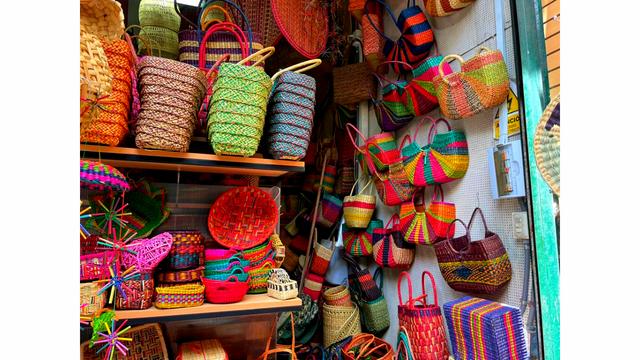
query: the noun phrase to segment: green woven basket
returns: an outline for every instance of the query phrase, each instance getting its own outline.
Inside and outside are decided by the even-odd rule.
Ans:
[[[140,25],[144,27],[149,26],[153,26],[165,28],[171,30],[177,34],[180,29],[181,19],[174,9],[174,0],[141,0],[140,2],[138,16]]]
[[[142,40],[146,41],[150,46],[152,54],[152,56],[156,56],[174,60],[178,60],[179,56],[179,41],[177,32],[165,28],[153,26],[143,26],[144,32],[139,33],[142,39],[138,39],[138,49],[145,49],[141,53],[141,55],[151,55],[146,53],[146,47]]]

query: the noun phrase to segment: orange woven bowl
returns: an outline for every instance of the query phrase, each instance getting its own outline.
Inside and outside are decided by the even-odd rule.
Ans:
[[[251,248],[263,243],[273,234],[278,218],[278,210],[275,202],[268,193],[255,187],[245,186],[232,189],[222,194],[215,202],[210,211],[208,219],[208,227],[211,235],[220,245],[230,248],[235,246],[244,249]]]

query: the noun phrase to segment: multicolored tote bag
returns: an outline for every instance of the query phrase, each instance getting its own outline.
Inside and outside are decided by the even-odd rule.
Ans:
[[[366,228],[369,224],[374,212],[376,203],[376,196],[371,192],[370,196],[363,193],[365,190],[370,187],[372,181],[371,177],[360,193],[354,196],[353,193],[357,183],[365,176],[362,174],[356,183],[352,187],[350,195],[344,198],[344,216],[346,225],[352,228]]]
[[[511,278],[512,270],[508,255],[501,240],[498,235],[488,230],[487,225],[481,210],[476,207],[469,222],[471,224],[477,212],[479,212],[485,228],[485,238],[471,242],[469,228],[460,219],[454,220],[461,222],[466,232],[464,236],[452,238],[452,232],[447,231],[449,235],[446,240],[435,244],[435,252],[442,275],[452,289],[457,291],[475,294],[492,294],[507,285]]]
[[[396,214],[390,219],[385,228],[374,229],[373,236],[373,256],[376,262],[379,266],[393,268],[409,268],[414,261],[415,253],[415,245],[403,241],[401,231],[398,214]],[[389,230],[389,225],[393,223],[392,228]]]
[[[383,223],[382,220],[376,219],[372,219],[366,229],[357,229],[348,227],[347,224],[342,224],[342,232],[344,248],[344,251],[354,256],[368,256],[372,254],[373,246],[373,234],[375,230],[383,227]]]
[[[486,47],[482,47],[475,56],[465,62],[459,55],[449,55],[443,58],[439,66],[439,73],[433,80],[437,96],[443,115],[448,118],[454,120],[466,118],[476,115],[487,109],[501,105],[507,98],[510,85],[506,65],[501,51],[497,49],[492,51]],[[448,59],[457,59],[460,63],[461,71],[445,75],[443,67]]]
[[[507,359],[512,360],[529,359],[520,309],[483,299],[466,296],[462,298],[443,304],[444,315],[446,320],[452,347],[452,355],[457,359],[473,359],[500,360]]]
[[[428,14],[433,17],[442,17],[450,15],[466,7],[476,0],[424,0],[425,8]]]
[[[374,171],[373,177],[375,186],[378,193],[379,197],[386,206],[397,206],[411,199],[416,189],[408,180],[404,167],[403,160],[400,158],[394,161],[385,158],[390,169],[386,172],[379,172],[375,170],[370,153],[369,148],[367,148],[367,160],[369,165]]]
[[[321,198],[318,209],[316,219],[316,223],[318,227],[325,228],[330,228],[339,220],[342,213],[343,201],[338,198],[337,196],[330,194],[323,188]]]
[[[384,77],[382,77],[375,73],[370,74],[377,78],[380,84],[382,93],[382,99],[377,101],[370,91],[371,99],[373,103],[375,113],[378,124],[383,131],[392,132],[400,129],[409,123],[413,119],[413,115],[407,110],[403,102],[403,98],[399,93],[404,92],[403,88],[405,84],[393,82]],[[385,79],[389,83],[385,86],[381,79]]]
[[[401,145],[403,161],[409,181],[415,186],[419,187],[433,185],[444,184],[464,177],[469,165],[468,147],[465,134],[461,131],[451,131],[451,126],[445,119],[441,118],[435,121],[430,117],[425,117],[421,121],[414,134],[413,140],[404,148],[404,142],[410,135],[405,136]],[[425,119],[430,119],[433,124],[429,131],[428,142],[423,148],[416,141],[418,133]],[[438,122],[444,122],[447,126],[448,132],[438,133],[437,126]]]
[[[389,161],[393,161],[397,160],[399,156],[399,152],[396,145],[393,133],[387,132],[383,132],[366,139],[362,133],[352,124],[347,124],[346,126],[348,134],[352,142],[356,149],[356,157],[362,171],[366,171],[373,177],[374,171],[385,172],[389,170]],[[351,132],[352,128],[360,137],[364,143],[362,146],[358,146]],[[365,159],[365,155],[368,150],[372,156],[373,167],[369,167]]]
[[[444,202],[444,194],[441,186],[434,186],[434,192],[432,200],[427,208],[424,203],[424,192],[420,192],[421,203],[416,205],[415,192],[411,201],[406,202],[401,205],[400,214],[400,222],[403,240],[409,243],[417,245],[432,245],[447,238],[446,233],[450,225],[451,225],[451,232],[455,234],[455,226],[452,224],[456,218],[456,213],[455,204]],[[440,201],[435,201],[439,189],[441,196]]]
[[[388,60],[394,60],[404,62],[413,65],[419,64],[423,59],[427,57],[430,49],[434,42],[434,35],[431,27],[425,14],[419,6],[413,0],[413,6],[410,6],[410,0],[407,3],[407,7],[400,14],[397,20],[388,5],[380,0],[373,0],[386,8],[401,34],[400,38],[395,42],[391,39],[382,33],[374,23],[369,15],[367,4],[372,0],[367,0],[365,7],[365,14],[372,26],[385,40],[383,52]],[[399,74],[403,74],[411,71],[412,67],[396,63],[392,65],[395,72]]]
[[[433,80],[438,73],[438,67],[443,60],[443,56],[438,54],[427,58],[412,70],[413,80],[405,87],[404,100],[404,104],[409,112],[415,116],[423,116],[436,109],[439,105],[434,85]],[[452,70],[448,63],[444,63],[442,68],[445,76],[451,74]]]

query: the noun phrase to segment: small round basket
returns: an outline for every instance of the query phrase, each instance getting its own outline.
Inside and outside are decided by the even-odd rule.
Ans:
[[[278,216],[278,210],[275,202],[267,192],[254,187],[246,186],[232,189],[222,194],[216,201],[210,211],[208,219],[208,227],[212,237],[220,244],[229,248],[236,246],[242,249],[247,249],[263,243],[273,234]]]
[[[187,269],[197,267],[203,265],[204,259],[204,236],[198,231],[171,231],[169,232],[173,237],[173,244],[168,256],[167,256],[169,269]]]
[[[191,282],[199,280],[203,276],[204,272],[204,267],[201,266],[195,269],[190,269],[178,271],[163,271],[158,274],[158,281],[166,283],[176,283]]]

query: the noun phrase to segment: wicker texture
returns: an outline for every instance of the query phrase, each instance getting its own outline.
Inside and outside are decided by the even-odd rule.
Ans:
[[[511,278],[512,270],[508,255],[501,240],[498,235],[488,230],[487,225],[481,210],[476,207],[469,222],[469,227],[478,211],[485,227],[485,237],[477,241],[471,241],[469,228],[462,221],[458,219],[465,229],[465,235],[452,239],[452,233],[447,230],[448,238],[444,241],[435,244],[435,252],[442,275],[452,289],[463,292],[475,294],[492,294],[506,286]]]
[[[351,300],[351,296],[348,287],[344,285],[339,285],[341,286],[332,287],[328,289],[323,292],[323,296],[326,304],[334,306],[352,306],[353,302]]]
[[[224,281],[208,279],[201,279],[205,287],[205,296],[208,302],[215,303],[232,303],[241,301],[244,297],[249,289],[249,281],[241,281],[234,275]]]
[[[402,204],[400,210],[400,224],[402,237],[406,242],[417,245],[431,245],[446,239],[447,235],[447,231],[456,218],[456,209],[453,203],[444,202],[444,194],[441,186],[434,187],[434,192],[432,200],[427,208],[424,203],[424,193],[419,193],[422,200],[421,204],[416,204],[415,194],[411,200]],[[440,201],[436,201],[437,191],[440,190],[441,197]],[[455,234],[455,226],[451,226],[450,232]]]
[[[560,95],[558,94],[549,104],[545,109],[536,129],[534,137],[534,151],[537,167],[540,173],[551,189],[556,195],[560,196]]]
[[[81,83],[81,96],[88,98],[98,96],[98,91],[102,95],[111,94],[111,84],[113,76],[109,67],[108,60],[105,53],[99,38],[91,33],[88,29],[81,25],[80,28],[80,76],[87,79],[92,86]]]
[[[369,223],[366,229],[353,229],[347,226],[347,224],[342,224],[342,231],[344,250],[345,252],[354,256],[368,256],[372,254],[373,248],[373,233],[376,228],[382,228],[384,225],[382,221],[378,219],[372,219]]]
[[[334,193],[339,196],[344,196],[349,195],[356,181],[355,176],[355,168],[352,163],[349,165],[339,165],[337,177],[336,182],[334,189]]]
[[[285,300],[295,298],[298,296],[298,290],[296,281],[290,279],[288,274],[282,269],[271,269],[268,282],[268,296],[273,297],[280,300]]]
[[[373,179],[379,197],[385,206],[397,206],[411,199],[416,189],[409,181],[404,168],[403,159],[399,158],[395,160],[390,160],[378,145],[373,145],[379,149],[389,167],[387,172],[378,172],[375,167],[368,147],[366,151],[366,160],[370,169],[374,169]]]
[[[80,183],[81,187],[93,190],[104,190],[125,191],[129,191],[130,187],[124,175],[114,167],[98,162],[80,159]]]
[[[273,46],[281,38],[281,33],[275,20],[271,7],[271,2],[267,0],[237,0],[236,3],[244,12],[252,29],[256,34],[260,34],[266,46]]]
[[[480,353],[486,360],[511,359],[525,359],[529,358],[521,314],[518,308],[482,299],[467,296],[444,304],[443,308],[452,345],[452,355],[457,359],[477,358]]]
[[[338,221],[341,217],[343,205],[343,201],[336,196],[328,193],[325,185],[322,189],[321,201],[320,199],[318,210],[316,214],[316,226],[321,228],[328,229],[334,226]],[[326,170],[325,173],[326,176]]]
[[[271,6],[272,12],[279,29],[286,39],[289,44],[302,55],[310,59],[318,58],[325,50],[329,34],[329,21],[326,6],[319,2],[313,2],[309,3],[293,0],[271,0]]]
[[[370,93],[376,92],[376,86],[373,77],[370,75],[373,70],[369,62],[365,61],[360,63],[345,65],[333,69],[333,80],[334,102],[341,105],[355,104],[370,99]],[[349,44],[346,52],[344,58],[348,59],[351,50],[355,41],[362,43],[358,38]]]
[[[357,152],[357,160],[360,165],[363,172],[367,171],[371,177],[375,172],[373,171],[385,172],[389,169],[388,159],[393,161],[399,158],[399,151],[398,151],[393,133],[383,132],[366,139],[362,133],[352,124],[347,124],[346,127],[349,137]],[[362,146],[358,146],[351,132],[352,128],[358,134],[364,143]],[[372,156],[374,167],[369,167],[366,158],[367,148]]]
[[[366,228],[368,227],[374,212],[376,203],[376,195],[368,195],[364,194],[365,190],[371,185],[372,181],[371,178],[358,194],[354,196],[353,193],[357,184],[364,177],[364,173],[353,186],[350,195],[344,198],[344,217],[346,226],[350,228]]]
[[[322,287],[324,280],[324,276],[314,274],[309,271],[307,271],[304,283],[304,287],[302,293],[310,296],[313,301],[317,301],[319,298],[321,293]]]
[[[447,359],[449,355],[449,351],[443,319],[440,307],[438,306],[436,289],[434,277],[427,271],[422,272],[422,295],[416,298],[413,297],[411,280],[407,272],[402,272],[399,277],[398,282],[398,295],[399,299],[398,312],[398,323],[399,327],[405,329],[410,345],[410,350],[415,360],[426,360]],[[425,288],[425,275],[429,276],[431,280],[433,291],[434,305],[427,305],[427,296]],[[401,289],[401,284],[403,276],[407,278],[409,295],[409,299],[405,304],[402,300]]]
[[[134,358],[137,360],[170,360],[161,328],[158,323],[154,323],[134,327],[125,333],[124,336],[133,340],[125,343],[129,349],[127,357],[118,351],[114,351],[113,360],[130,360]],[[81,343],[81,360],[104,360],[105,356],[104,350],[98,353],[102,346],[90,346],[91,340]]]
[[[170,251],[167,257],[167,268],[172,269],[188,269],[197,267],[203,265],[204,261],[204,236],[198,231],[169,231],[173,238],[173,243]]]
[[[347,337],[356,335],[362,332],[360,317],[360,313],[355,303],[352,302],[349,306],[333,306],[325,303],[322,308],[323,312],[323,344],[325,348],[332,344]]]
[[[407,83],[403,81],[397,82],[393,82],[374,73],[370,74],[377,78],[381,86],[382,100],[376,100],[373,94],[370,95],[374,106],[374,111],[378,124],[383,131],[390,132],[396,131],[407,125],[413,118],[413,114],[405,107],[403,100],[404,89]],[[382,81],[382,78],[389,82],[386,86]]]
[[[433,80],[438,73],[438,67],[443,59],[443,55],[437,55],[426,58],[422,63],[415,66],[412,71],[413,76],[412,81],[405,86],[403,96],[402,94],[404,104],[408,111],[415,116],[422,116],[436,109],[439,105]],[[445,62],[442,67],[445,76],[453,72],[449,64]]]
[[[373,230],[373,255],[374,259],[379,266],[394,268],[409,268],[413,262],[415,257],[415,245],[403,241],[399,219],[397,214],[390,219],[385,228],[378,228]],[[388,229],[390,224],[392,224],[392,228]]]
[[[361,294],[360,298],[367,301],[373,301],[383,296],[383,294],[379,287],[367,268],[362,269],[356,259],[351,255],[347,253],[343,253],[343,259],[351,270],[351,274],[349,276],[349,283],[351,288],[359,289],[357,294]]]
[[[176,283],[191,282],[199,280],[204,274],[204,268],[202,266],[194,269],[190,269],[175,271],[163,271],[158,273],[158,281],[166,283]]]
[[[156,293],[155,304],[157,308],[163,308],[165,309],[200,306],[204,303],[204,295],[205,287],[200,284],[195,285],[190,284],[188,285],[181,285],[166,287],[156,287]]]
[[[169,253],[172,247],[173,242],[173,238],[171,234],[164,232],[150,239],[142,239],[134,246],[129,249],[135,251],[136,255],[128,252],[124,252],[121,254],[122,264],[125,268],[128,268],[135,265],[137,270],[144,272],[152,272]]]
[[[82,315],[90,315],[94,314],[102,309],[106,303],[107,299],[105,293],[98,295],[99,290],[102,288],[102,284],[92,282],[90,283],[80,283],[80,305],[87,303],[88,305],[81,308],[79,313]]]
[[[449,55],[442,59],[439,69],[439,73],[433,80],[442,113],[446,117],[453,120],[471,117],[485,110],[502,104],[507,98],[509,90],[509,77],[503,55],[499,49],[493,51],[483,46],[471,59],[464,61],[459,55]],[[450,58],[457,59],[460,63],[461,70],[445,76],[442,69],[444,63]]]
[[[430,16],[435,17],[442,17],[450,15],[468,6],[476,0],[424,0],[425,9]]]
[[[444,184],[464,177],[469,166],[469,152],[466,137],[463,131],[451,131],[450,125],[445,119],[441,118],[436,121],[429,117],[425,117],[421,121],[414,134],[413,140],[406,147],[402,147],[402,155],[408,179],[414,186],[423,187],[421,186]],[[425,119],[430,119],[433,124],[429,131],[428,142],[423,148],[416,141],[418,132]],[[439,122],[443,122],[447,125],[448,131],[443,133],[438,133],[437,126]],[[406,135],[404,139],[410,139],[410,135]]]
[[[138,13],[140,25],[143,30],[140,34],[138,45],[141,49],[144,42],[155,45],[157,51],[147,54],[174,60],[178,60],[179,56],[179,44],[178,33],[181,21],[180,17],[175,11],[173,1],[167,0],[142,0],[140,3]]]
[[[151,307],[153,303],[154,291],[154,280],[153,273],[142,273],[137,278],[124,281],[122,284],[132,290],[133,293],[126,293],[126,298],[122,296],[123,295],[116,291],[115,308],[120,310],[125,309],[143,310]]]
[[[236,246],[242,249],[247,249],[262,243],[267,240],[274,230],[277,221],[278,213],[276,203],[267,192],[254,187],[246,186],[232,189],[222,194],[215,202],[210,211],[208,219],[208,227],[212,237],[220,244],[229,248]]]
[[[269,276],[269,272],[276,267],[275,261],[267,258],[264,262],[250,268],[249,271],[249,285],[248,294],[255,294],[266,293],[267,291]]]
[[[317,227],[314,231],[314,240],[312,258],[309,267],[310,271],[319,276],[324,277],[329,267],[329,265],[335,249],[335,238],[332,239],[331,244],[331,248],[328,248],[320,244],[318,240]]]
[[[358,292],[355,300],[360,308],[361,313],[362,325],[365,331],[372,334],[382,334],[390,327],[390,315],[385,297],[382,294],[379,298],[372,300],[364,300],[358,286]],[[382,293],[383,287],[383,280],[381,268],[377,268],[373,277],[375,282],[379,277],[380,283],[379,288]],[[358,282],[354,282],[354,285],[358,285]]]
[[[108,41],[119,39],[124,32],[124,15],[120,3],[114,0],[80,0],[80,24],[85,30],[101,39]]]
[[[384,44],[384,40],[374,28],[374,24],[377,28],[381,29],[380,18],[377,14],[369,14],[371,21],[365,21],[361,23],[363,36],[363,51],[366,61],[369,62],[373,69],[377,69],[380,63],[386,60],[386,58],[383,52]]]
[[[349,360],[367,359],[374,360],[390,360],[394,359],[394,351],[392,346],[385,341],[371,334],[363,334],[365,333],[353,336],[352,340],[345,345],[341,350],[342,358]]]
[[[218,339],[207,339],[205,340],[193,341],[180,344],[178,348],[178,359],[183,360],[228,360],[228,356]]]

